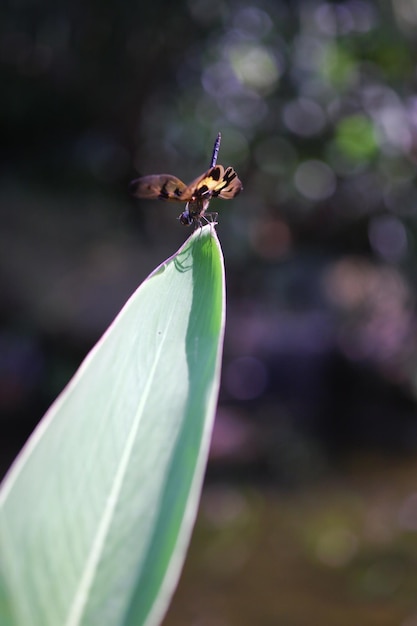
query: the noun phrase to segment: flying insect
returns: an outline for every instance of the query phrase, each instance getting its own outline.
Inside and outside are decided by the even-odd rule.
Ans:
[[[183,225],[201,226],[203,221],[209,222],[216,220],[217,214],[207,213],[208,206],[212,198],[218,197],[227,200],[235,198],[243,188],[235,170],[231,166],[225,167],[216,163],[222,135],[218,133],[213,150],[210,168],[203,174],[187,185],[175,176],[167,174],[150,175],[135,179],[129,184],[129,189],[133,196],[145,199],[159,199],[176,202],[186,202],[185,208],[178,218]]]

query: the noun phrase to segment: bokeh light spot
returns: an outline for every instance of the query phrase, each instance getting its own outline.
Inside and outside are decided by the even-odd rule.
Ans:
[[[333,41],[324,47],[320,65],[320,69],[323,75],[328,81],[332,85],[337,88],[344,88],[353,83],[357,75],[358,70],[356,61],[349,51]]]
[[[203,72],[202,75],[202,83],[206,92],[216,99],[220,96],[224,97],[230,94],[234,94],[240,90],[240,85],[236,76],[229,65],[222,62],[210,64]]]
[[[387,261],[393,262],[398,261],[404,257],[408,249],[407,233],[404,225],[399,219],[394,216],[387,215],[375,217],[370,221],[368,229],[369,239],[372,247],[376,253]]]
[[[374,7],[368,2],[361,0],[348,0],[347,2],[339,3],[324,3],[319,5],[314,14],[315,21],[319,31],[331,37],[335,37],[339,35],[344,35],[355,32],[362,33],[368,32],[375,27],[376,21],[376,15]]]
[[[326,121],[324,113],[320,105],[313,100],[305,98],[300,98],[289,103],[284,107],[283,116],[284,121],[287,127],[295,134],[306,137],[314,135],[320,132],[325,125]]]
[[[341,567],[346,565],[353,557],[357,550],[358,544],[357,538],[349,529],[343,528],[336,528],[323,533],[319,539],[316,550],[318,559],[327,566],[334,567]]]
[[[339,123],[336,130],[335,142],[342,154],[355,161],[369,160],[376,152],[378,147],[376,135],[373,123],[370,119],[360,114],[344,117]]]
[[[345,34],[353,29],[353,21],[352,16],[345,3],[341,4],[322,3],[317,9],[315,13],[316,22],[320,30],[327,35],[334,36],[340,33]]]
[[[280,72],[277,61],[272,54],[266,47],[258,45],[246,44],[239,44],[232,47],[230,51],[230,61],[233,69],[240,82],[248,87],[265,94],[270,92],[275,86],[280,76]]]
[[[249,39],[258,39],[267,35],[272,28],[272,20],[266,12],[255,6],[249,6],[237,11],[237,12],[233,20],[233,24],[240,36]]]
[[[318,160],[308,160],[300,164],[295,172],[294,181],[298,190],[302,195],[311,200],[317,201],[325,199],[329,197],[335,192],[336,182],[335,176],[331,168],[323,162]]]

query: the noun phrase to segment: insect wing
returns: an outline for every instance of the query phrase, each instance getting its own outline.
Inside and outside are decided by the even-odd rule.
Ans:
[[[200,176],[187,185],[181,195],[181,199],[184,201],[188,201],[196,196],[200,197],[206,195],[210,189],[210,183],[211,179],[208,178],[209,171]]]
[[[135,197],[147,199],[161,199],[180,202],[188,199],[184,193],[189,188],[181,180],[174,176],[166,174],[152,175],[146,176],[136,179],[130,183],[129,190]]]
[[[238,195],[243,188],[242,184],[235,171],[232,167],[228,166],[224,171],[221,180],[221,184],[217,187],[213,196],[216,195],[223,199],[232,199]]]
[[[232,199],[242,190],[242,184],[233,168],[229,167],[225,168],[221,165],[217,165],[211,168],[204,174],[188,185],[186,189],[181,195],[184,200],[187,195],[197,195],[201,197],[207,196],[210,197],[219,197],[223,199]]]

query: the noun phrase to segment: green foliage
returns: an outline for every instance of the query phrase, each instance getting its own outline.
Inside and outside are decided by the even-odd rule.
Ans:
[[[367,161],[375,155],[378,149],[377,140],[372,120],[360,114],[342,118],[336,129],[336,144],[343,154],[354,161]]]
[[[224,276],[221,250],[212,226],[197,230],[174,256],[161,265],[136,291],[41,422],[6,479],[1,492],[0,537],[4,599],[2,624],[17,626],[96,625],[104,626],[158,624],[176,584],[196,514],[217,400],[224,325]]]
[[[350,85],[354,77],[356,70],[356,64],[354,56],[343,45],[332,42],[325,46],[322,58],[322,64],[320,69],[326,79],[336,88],[343,90]]]

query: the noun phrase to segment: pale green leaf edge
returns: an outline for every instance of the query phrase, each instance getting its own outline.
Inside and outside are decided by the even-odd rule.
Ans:
[[[216,410],[219,390],[226,316],[226,295],[224,262],[221,247],[213,224],[204,227],[200,232],[196,231],[192,236],[197,237],[207,234],[211,235],[211,241],[215,243],[221,270],[221,297],[222,303],[220,329],[214,377],[216,383],[209,397],[210,401],[207,407],[199,454],[197,458],[197,463],[194,473],[194,478],[189,492],[189,496],[183,517],[182,526],[179,530],[175,548],[158,596],[146,620],[143,622],[144,626],[158,626],[166,612],[179,579],[197,514],[202,486],[209,452],[212,431]],[[124,626],[141,626],[141,622],[137,622],[137,616],[134,606]],[[177,252],[179,253],[186,247],[187,243]]]
[[[217,401],[220,376],[222,349],[225,321],[225,283],[223,259],[219,242],[213,226],[207,226],[193,234],[177,252],[159,266],[147,279],[164,270],[164,267],[178,256],[190,243],[193,238],[210,236],[211,240],[215,243],[221,268],[222,310],[222,316],[214,379],[215,385],[210,395],[197,463],[182,521],[177,537],[176,545],[161,586],[160,592],[146,620],[139,623],[134,610],[130,611],[124,623],[137,625],[143,623],[147,626],[151,626],[158,623],[164,614],[178,579],[197,512],[199,496],[201,489],[208,453],[211,433]],[[48,426],[49,420],[59,407],[60,396],[51,408],[27,445],[19,456],[2,487],[0,494],[0,507],[6,499],[8,494],[13,487],[14,479],[19,475],[19,469],[24,463]],[[111,325],[97,345],[87,357],[77,373],[75,379],[82,375],[96,349],[105,339],[112,326],[116,323],[117,317],[115,322]],[[66,388],[74,384],[74,378]]]

